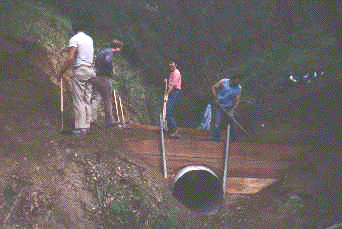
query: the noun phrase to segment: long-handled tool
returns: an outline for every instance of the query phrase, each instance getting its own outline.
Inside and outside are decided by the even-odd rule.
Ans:
[[[163,99],[163,103],[162,118],[164,127],[162,128],[166,131],[168,131],[167,124],[166,115],[167,107],[168,95],[167,90],[168,92],[168,82],[169,81],[165,80],[165,86]]]
[[[247,130],[238,122],[234,116],[229,116],[235,124],[237,124],[240,129],[248,136],[250,136],[249,132],[247,132]]]
[[[121,117],[123,126],[125,123],[125,119],[124,115],[122,102],[120,94],[118,94],[119,102],[121,113],[122,116]]]
[[[118,118],[118,122],[120,122],[123,128],[124,127],[126,126],[124,111],[124,108],[120,94],[115,90],[117,89],[113,89],[114,101],[115,101],[116,109],[116,113]],[[121,118],[120,116],[121,113]]]
[[[120,118],[119,114],[118,105],[116,93],[116,89],[113,89],[114,100],[115,102],[116,111],[118,122],[120,122]]]
[[[163,169],[164,178],[166,179],[168,175],[167,172],[166,155],[165,149],[164,132],[164,123],[163,123],[164,121],[161,113],[160,115],[160,126],[161,142],[161,151],[162,155]]]
[[[218,104],[220,108],[228,118],[229,118],[236,124],[237,124],[238,127],[249,137],[250,137],[250,135],[246,129],[238,122],[234,116],[229,114],[228,111],[227,111],[223,108],[221,104],[218,103]]]
[[[223,192],[225,193],[226,188],[227,184],[226,183],[228,174],[228,170],[229,150],[230,133],[230,125],[228,122],[227,128],[226,139],[225,143],[224,160],[224,165],[223,182]]]
[[[64,100],[63,85],[63,77],[61,77],[60,86],[61,101],[60,102],[61,118],[61,132],[65,131],[64,130]]]

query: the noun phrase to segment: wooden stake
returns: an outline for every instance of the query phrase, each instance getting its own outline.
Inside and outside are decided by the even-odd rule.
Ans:
[[[117,117],[117,118],[120,123],[120,120],[118,108],[117,100],[116,93],[116,89],[113,89],[113,92],[115,104]]]

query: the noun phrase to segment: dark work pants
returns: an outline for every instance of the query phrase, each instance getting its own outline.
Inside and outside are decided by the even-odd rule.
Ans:
[[[214,114],[215,121],[213,125],[213,129],[212,134],[213,140],[220,140],[220,132],[222,125],[223,120],[225,117],[225,119],[227,118],[222,109],[223,108],[220,108],[214,107]],[[232,120],[228,120],[229,123],[231,127],[230,130],[230,137],[232,141],[235,141],[239,139],[239,136],[238,136],[236,131],[235,124]],[[230,111],[232,109],[228,107],[226,111]]]
[[[113,94],[112,83],[112,78],[107,76],[101,76],[97,76],[91,79],[91,81],[94,86],[94,90],[92,106],[92,115],[93,113],[92,121],[96,121],[97,119],[97,110],[99,103],[102,97],[102,99],[104,104],[105,118],[105,125],[109,125],[114,123],[113,110],[113,97],[112,92]]]

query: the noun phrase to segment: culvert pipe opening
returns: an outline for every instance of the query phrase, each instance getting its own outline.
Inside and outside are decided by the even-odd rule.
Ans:
[[[173,195],[183,204],[188,208],[203,214],[208,215],[216,213],[223,198],[223,192],[222,183],[214,172],[207,167],[203,166],[188,166],[178,171],[174,179],[173,190]]]

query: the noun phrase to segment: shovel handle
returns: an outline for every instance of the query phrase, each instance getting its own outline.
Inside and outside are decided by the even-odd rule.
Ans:
[[[61,100],[60,108],[62,113],[63,113],[64,109],[64,97],[63,93],[64,95],[63,90],[63,78],[61,78],[60,85]]]
[[[60,86],[61,102],[60,102],[61,118],[61,128],[63,132],[64,129],[64,97],[63,82],[63,77],[61,77]]]
[[[234,123],[238,125],[238,126],[248,137],[250,136],[246,129],[236,120],[234,116],[230,116],[227,111],[223,108],[221,104],[218,103],[218,104],[220,108],[228,118],[230,118]]]

